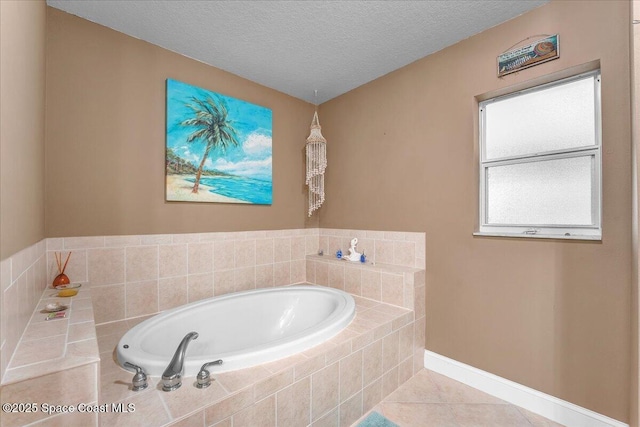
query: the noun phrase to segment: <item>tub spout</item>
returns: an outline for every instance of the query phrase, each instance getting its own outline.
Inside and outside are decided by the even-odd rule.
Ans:
[[[162,376],[163,388],[162,386],[163,391],[171,391],[175,390],[181,386],[181,379],[184,368],[184,361],[185,355],[189,342],[198,338],[198,332],[190,332],[184,337],[176,350],[172,359]]]

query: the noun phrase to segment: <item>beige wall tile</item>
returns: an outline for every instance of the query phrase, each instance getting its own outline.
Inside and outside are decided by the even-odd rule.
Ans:
[[[394,247],[393,242],[386,240],[375,240],[375,259],[376,263],[393,264],[394,258],[393,251]]]
[[[125,314],[126,317],[136,317],[148,314],[152,314],[158,312],[158,280],[147,281],[134,283],[126,283],[125,288],[126,307]]]
[[[182,244],[195,243],[201,240],[201,234],[199,233],[182,233],[180,234],[175,234],[171,235],[172,239],[172,243],[177,244]]]
[[[175,245],[159,245],[159,278],[169,277],[182,276],[187,274],[188,270],[187,261],[188,248],[187,244],[179,244]]]
[[[135,406],[135,412],[124,412],[118,413],[114,412],[102,413],[99,416],[100,427],[118,427],[131,425],[140,426],[160,426],[170,422],[170,417],[161,400],[159,393],[155,393],[152,389],[150,392],[142,392],[127,399],[124,403],[133,403]]]
[[[313,236],[306,236],[305,239],[305,253],[308,254],[317,254],[319,250],[319,236],[315,235],[311,235]]]
[[[404,306],[404,280],[403,275],[393,274],[382,272],[381,275],[381,301],[391,305]]]
[[[328,286],[329,283],[328,278],[329,264],[325,262],[316,262],[315,275],[315,283],[319,285]]]
[[[227,396],[227,392],[214,380],[209,387],[202,389],[198,389],[192,385],[193,378],[189,379],[184,378],[182,385],[178,391],[169,393],[163,392],[159,393],[173,419],[178,418],[205,407],[209,403],[217,401]],[[200,416],[204,419],[204,414]]]
[[[393,264],[411,267],[415,265],[416,252],[415,247],[415,243],[409,242],[396,241],[394,244],[394,259]]]
[[[392,332],[394,333],[388,335],[383,338],[383,371],[387,372],[398,364],[399,344],[399,331]]]
[[[345,267],[342,265],[338,265],[331,263],[328,267],[328,282],[330,287],[342,290],[344,290],[344,271]]]
[[[322,250],[325,256],[331,255],[329,252],[328,241],[328,237],[323,235],[319,236],[319,250]]]
[[[325,356],[322,354],[307,359],[297,364],[294,369],[294,376],[296,381],[309,375],[325,367]]]
[[[425,297],[425,286],[418,286],[414,288],[415,319],[419,319],[424,317],[426,312],[425,306],[426,302]]]
[[[196,274],[188,276],[188,302],[198,301],[204,299],[214,297],[213,288],[213,273],[206,273],[204,274]]]
[[[213,427],[232,427],[233,425],[233,421],[232,417],[230,417],[226,419],[216,423],[211,426]],[[209,425],[205,423],[205,427]]]
[[[125,276],[126,282],[134,282],[157,279],[158,277],[158,246],[141,246],[139,247],[128,247],[125,251],[125,263],[126,267],[125,272]]]
[[[290,368],[259,382],[254,385],[254,395],[256,402],[276,392],[293,383],[293,368]]]
[[[339,401],[339,364],[337,362],[317,372],[312,375],[312,419],[316,420],[330,410],[338,405]]]
[[[236,241],[235,248],[235,268],[252,267],[256,265],[256,240],[240,240]]]
[[[29,341],[21,341],[18,345],[8,368],[14,368],[61,357],[63,356],[65,349],[65,341],[63,336],[58,335]]]
[[[120,247],[118,248],[129,246],[139,246],[141,243],[141,236],[133,235],[126,236],[104,236],[104,246],[107,247]]]
[[[213,270],[213,242],[205,242],[201,243],[188,243],[188,274],[196,274],[211,273]]]
[[[64,251],[79,249],[95,248],[104,247],[105,240],[103,236],[92,236],[90,237],[74,237],[64,238]]]
[[[414,349],[413,341],[414,337],[414,324],[412,321],[411,323],[403,327],[399,331],[399,346],[398,357],[400,361],[412,356]]]
[[[278,427],[290,427],[307,426],[310,422],[310,406],[311,384],[310,377],[307,377],[278,392],[276,396],[276,401],[277,423]]]
[[[168,234],[163,235],[160,234],[156,235],[141,235],[141,245],[168,245],[172,244],[172,236]]]
[[[158,310],[162,311],[180,306],[188,302],[188,281],[187,276],[178,276],[180,277],[161,278],[158,283]]]
[[[291,262],[280,262],[274,264],[274,286],[281,286],[286,285],[291,283]]]
[[[399,385],[401,385],[410,379],[413,375],[413,359],[410,355],[410,357],[401,362],[398,366],[398,381]]]
[[[346,357],[339,362],[340,370],[340,401],[343,402],[351,397],[357,392],[362,390],[363,382],[363,351],[361,350]]]
[[[291,272],[290,283],[302,283],[306,282],[306,262],[303,258],[302,260],[295,260],[291,262]]]
[[[345,269],[345,276],[344,278],[345,286],[344,290],[349,293],[357,295],[362,295],[361,284],[361,269],[356,267],[348,266]]]
[[[215,379],[219,381],[226,390],[233,393],[246,387],[252,385],[256,382],[269,377],[273,374],[262,366],[256,366],[250,368],[222,373],[215,375]],[[252,386],[249,390],[253,390]]]
[[[417,319],[414,324],[414,350],[424,350],[426,341],[425,342],[426,328],[426,317],[421,319]]]
[[[179,421],[172,424],[171,423],[171,427],[205,427],[205,423],[204,410],[198,412]],[[229,425],[226,427],[231,427],[231,419],[229,419]]]
[[[306,274],[306,279],[308,283],[312,283],[313,284],[317,283],[316,278],[316,267],[317,263],[315,261],[307,260],[306,261],[306,268],[305,266]]]
[[[233,269],[235,265],[235,241],[231,240],[226,240],[222,241],[214,241],[214,270],[224,270]]]
[[[306,256],[306,236],[297,236],[291,238],[291,260],[304,260]]]
[[[291,238],[287,237],[282,238],[274,238],[274,262],[280,262],[291,261]]]
[[[265,265],[260,265],[256,266],[256,288],[273,287],[274,283],[273,264],[267,264]]]
[[[256,269],[252,266],[253,267],[240,268],[234,270],[234,288],[236,292],[250,290],[256,288]]]
[[[404,302],[403,307],[407,308],[411,310],[415,310],[414,290],[414,286],[415,285],[406,283],[406,279],[404,285],[403,290],[403,295],[404,293],[403,300]],[[406,274],[405,277],[406,278]]]
[[[124,283],[119,285],[109,285],[96,287],[92,288],[93,303],[94,309],[94,315],[96,324],[118,320],[121,320],[125,318],[125,287]]]
[[[266,398],[252,406],[241,411],[233,416],[233,427],[272,427],[276,425],[275,402],[275,395]]]
[[[362,295],[363,297],[373,299],[379,301],[381,300],[381,275],[379,271],[375,271],[364,269],[362,269],[361,274],[361,281]]]
[[[363,348],[363,361],[364,365],[363,370],[363,383],[365,386],[372,383],[376,379],[380,378],[383,372],[382,365],[383,367],[382,356],[382,340],[378,340]]]
[[[74,412],[72,413],[62,413],[42,420],[29,425],[35,427],[83,427],[98,426],[98,414],[94,412]],[[96,405],[97,405],[97,402],[82,402]]]
[[[249,388],[237,393],[236,393],[217,403],[205,409],[205,425],[209,426],[225,419],[254,403],[253,389]]]
[[[92,321],[82,323],[78,323],[69,325],[67,341],[68,343],[90,339],[95,337],[95,323]]]
[[[230,293],[234,292],[235,288],[235,270],[224,270],[220,271],[214,271],[214,295],[216,296]]]
[[[266,239],[260,239],[256,240],[256,265],[272,264],[274,261],[274,238],[268,238]]]
[[[3,386],[0,396],[2,403],[9,402],[28,402],[47,403],[55,405],[66,405],[73,403],[97,401],[95,386],[97,371],[97,364],[89,364],[55,373]],[[34,413],[2,414],[2,427],[22,426],[43,419],[46,415],[41,411]],[[73,384],[73,387],[61,387],[61,384]]]
[[[56,335],[66,335],[68,330],[69,320],[67,319],[59,319],[59,320],[43,322],[32,323],[28,325],[21,339],[21,342],[45,338]]]
[[[398,385],[398,370],[397,366],[385,373],[382,378],[382,390],[383,398],[387,396],[397,389]]]

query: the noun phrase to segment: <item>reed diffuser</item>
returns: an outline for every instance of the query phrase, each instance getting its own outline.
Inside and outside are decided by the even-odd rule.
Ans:
[[[62,260],[62,253],[54,252],[58,269],[59,274],[55,277],[52,284],[55,289],[59,286],[66,285],[70,284],[70,281],[68,277],[64,272],[70,259],[71,253],[70,251],[63,265]]]

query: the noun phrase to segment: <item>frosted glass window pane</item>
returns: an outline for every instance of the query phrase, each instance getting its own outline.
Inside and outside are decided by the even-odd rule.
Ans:
[[[487,224],[521,225],[525,224],[540,225],[592,225],[592,166],[593,156],[580,157],[489,167],[487,171]]]
[[[485,147],[486,159],[492,159],[545,152],[570,148],[596,145],[595,135],[594,76],[528,93],[487,104],[485,117],[486,133]]]

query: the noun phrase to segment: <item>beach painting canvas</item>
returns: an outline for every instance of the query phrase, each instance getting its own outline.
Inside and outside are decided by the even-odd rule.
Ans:
[[[270,109],[167,78],[166,145],[166,201],[236,203],[268,205],[272,204],[272,113]]]

